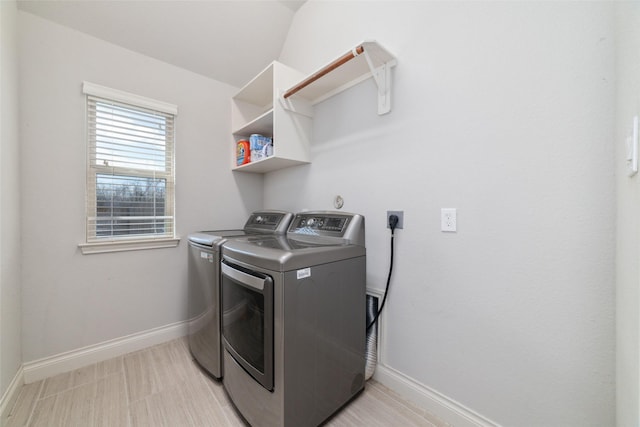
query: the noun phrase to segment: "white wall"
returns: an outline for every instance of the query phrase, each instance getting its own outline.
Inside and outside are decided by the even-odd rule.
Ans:
[[[393,73],[393,112],[377,117],[375,87],[370,80],[317,106],[311,165],[270,173],[265,179],[265,206],[287,209],[331,209],[335,194],[345,197],[344,210],[365,214],[367,221],[368,287],[383,289],[388,266],[388,232],[385,228],[385,210],[405,210],[404,229],[397,232],[394,276],[385,315],[387,347],[383,349],[383,363],[499,424],[525,426],[602,426],[615,424],[614,237],[614,166],[612,134],[614,115],[614,4],[603,2],[332,2],[310,0],[297,13],[280,58],[284,63],[309,73],[368,38],[375,39],[397,56],[398,64]],[[458,208],[458,233],[441,233],[439,215],[442,207]]]
[[[0,1],[0,189],[0,398],[4,395],[22,363],[21,340],[21,320],[20,257],[20,202],[19,179],[18,101],[17,48],[17,9],[15,1]]]
[[[617,425],[621,427],[640,425],[640,351],[639,347],[640,333],[640,294],[638,290],[640,283],[640,272],[637,267],[640,256],[640,177],[636,175],[630,179],[627,174],[625,138],[632,133],[632,116],[640,114],[640,2],[616,2],[617,78],[617,104],[615,130],[617,186],[617,266],[616,273],[617,363]]]
[[[25,362],[186,320],[186,234],[196,230],[242,226],[249,212],[262,206],[262,177],[232,174],[230,170],[233,142],[230,133],[230,98],[235,88],[118,47],[23,12],[19,12],[20,88],[22,168],[21,172],[23,257],[23,345]],[[84,132],[85,100],[81,92],[83,80],[175,104],[179,109],[176,125],[176,201],[177,231],[182,238],[178,248],[91,255],[82,256],[77,246],[84,238],[84,220],[86,141]]]

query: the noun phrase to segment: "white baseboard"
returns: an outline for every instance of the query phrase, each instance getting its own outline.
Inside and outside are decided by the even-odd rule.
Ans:
[[[4,426],[9,415],[10,410],[12,409],[16,399],[17,399],[21,387],[24,383],[24,374],[23,367],[21,366],[11,382],[9,386],[5,392],[0,399],[0,426]]]
[[[448,424],[457,427],[499,427],[500,425],[454,400],[387,365],[387,354],[389,347],[387,343],[387,328],[385,316],[383,311],[378,320],[378,363],[374,372],[373,379],[384,385],[398,394],[405,399],[413,403]],[[367,292],[382,299],[383,294],[372,289],[367,289]]]
[[[41,380],[61,373],[70,371],[119,356],[178,338],[188,334],[188,321],[182,321],[168,325],[137,333],[52,356],[29,362],[23,364],[24,380],[26,384]]]
[[[424,385],[408,377],[395,369],[379,364],[376,369],[373,379],[391,389],[403,397],[449,424],[458,427],[498,427],[499,425],[459,403]]]
[[[6,420],[8,413],[18,395],[21,385],[30,383],[129,353],[185,336],[188,332],[188,323],[183,321],[175,323],[63,353],[23,364],[0,401],[0,421]],[[498,427],[499,425],[459,403],[418,382],[383,363],[379,363],[373,377],[377,381],[393,390],[403,397],[448,423],[457,427]],[[367,291],[374,294],[378,292]]]

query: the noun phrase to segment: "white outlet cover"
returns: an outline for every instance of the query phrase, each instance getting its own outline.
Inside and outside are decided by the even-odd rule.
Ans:
[[[457,232],[457,212],[456,208],[441,208],[441,231],[448,232]]]
[[[628,176],[631,177],[638,173],[638,160],[639,128],[638,117],[636,114],[633,118],[632,136],[631,134],[627,139],[627,156]]]

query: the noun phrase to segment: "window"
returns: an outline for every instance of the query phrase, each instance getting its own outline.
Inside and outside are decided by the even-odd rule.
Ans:
[[[173,106],[84,82],[83,90],[87,97],[87,121],[88,155],[86,208],[86,243],[82,252],[104,251],[137,249],[141,247],[135,243],[146,242],[142,247],[175,246],[175,244],[158,244],[160,241],[174,241],[174,118],[178,110]],[[96,245],[104,248],[95,251]]]

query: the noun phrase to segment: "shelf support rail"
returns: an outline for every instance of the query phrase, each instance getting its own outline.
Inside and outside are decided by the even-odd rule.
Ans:
[[[360,45],[342,56],[315,73],[284,93],[283,97],[286,99],[293,95],[317,80],[359,55],[364,51],[364,47]]]
[[[391,108],[391,66],[395,65],[395,60],[384,62],[380,67],[375,66],[369,54],[363,45],[359,45],[353,49],[307,78],[282,94],[281,99],[283,106],[291,111],[300,113],[306,115],[311,115],[307,112],[297,111],[291,103],[286,101],[290,97],[319,79],[351,60],[363,54],[372,76],[378,88],[378,114],[382,115],[390,112]]]

